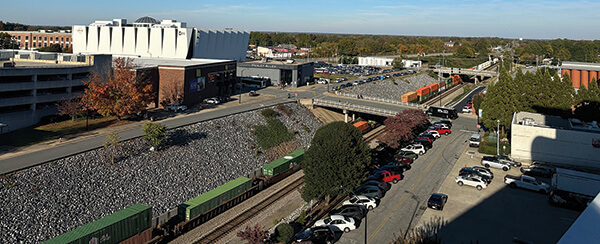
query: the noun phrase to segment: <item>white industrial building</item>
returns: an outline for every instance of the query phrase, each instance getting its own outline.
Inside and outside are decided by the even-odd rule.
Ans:
[[[519,112],[514,114],[511,126],[511,156],[523,160],[538,161],[589,168],[600,168],[600,129],[596,122],[589,123],[585,123],[576,119],[564,119],[560,117],[527,112]]]
[[[241,61],[245,60],[250,32],[229,29],[221,30],[211,30],[188,27],[185,22],[179,22],[175,20],[168,20],[158,21],[151,17],[143,17],[138,19],[132,24],[128,24],[126,19],[115,19],[111,21],[96,21],[88,26],[75,24],[72,29],[73,53],[128,55],[141,57],[190,59],[194,58],[225,59]]]
[[[367,66],[392,66],[393,64],[394,58],[380,57],[359,57],[358,60],[358,65]],[[422,65],[422,61],[406,60],[403,59],[402,62],[403,63],[403,67],[407,68],[414,67],[421,67]]]

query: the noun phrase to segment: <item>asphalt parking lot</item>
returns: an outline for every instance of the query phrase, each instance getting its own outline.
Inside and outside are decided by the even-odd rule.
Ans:
[[[455,182],[455,178],[462,167],[467,166],[480,166],[481,154],[477,153],[475,148],[468,148],[465,142],[465,149],[457,162],[442,184],[438,191],[448,195],[449,199],[443,211],[428,209],[424,212],[417,226],[423,226],[427,223],[435,223],[438,218],[444,223],[437,234],[443,243],[496,243],[511,243],[514,237],[534,243],[556,243],[581,213],[575,211],[551,206],[547,201],[547,195],[518,188],[514,189],[504,184],[503,179],[506,174],[521,175],[518,167],[505,172],[499,169],[492,169],[494,178],[487,188],[480,191],[473,187],[467,186],[459,187]],[[550,183],[550,179],[538,178],[546,183]]]

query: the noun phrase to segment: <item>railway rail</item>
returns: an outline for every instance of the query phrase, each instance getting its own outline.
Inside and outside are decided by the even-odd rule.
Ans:
[[[302,176],[285,187],[281,189],[274,194],[263,200],[249,210],[244,212],[239,215],[232,218],[221,226],[194,243],[199,244],[209,244],[216,243],[220,239],[225,236],[238,227],[243,225],[247,221],[259,213],[267,207],[274,203],[291,192],[295,190],[304,183],[304,176]]]
[[[428,106],[433,105],[439,104],[441,100],[446,97],[453,93],[455,91],[463,87],[465,83],[461,83],[457,85],[450,88],[451,89],[446,90],[442,93],[430,99],[424,103],[423,104]]]

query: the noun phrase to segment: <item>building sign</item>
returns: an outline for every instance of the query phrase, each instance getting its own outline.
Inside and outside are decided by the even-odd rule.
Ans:
[[[205,77],[201,77],[199,78],[195,78],[191,80],[190,81],[190,87],[189,91],[192,92],[196,92],[205,89]]]
[[[251,67],[264,68],[277,68],[277,66],[275,65],[259,64],[251,64]]]
[[[202,75],[201,69],[196,69],[196,77],[201,77],[202,76],[201,73]]]

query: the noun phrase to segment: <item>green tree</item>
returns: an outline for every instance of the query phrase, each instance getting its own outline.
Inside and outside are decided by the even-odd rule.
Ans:
[[[0,49],[13,49],[18,48],[17,44],[16,43],[12,38],[10,34],[3,32],[1,32],[0,35]]]
[[[454,55],[458,57],[463,57],[470,58],[475,57],[475,50],[472,48],[468,46],[464,45],[462,45],[455,50]]]
[[[279,225],[278,225],[276,229],[277,235],[277,241],[283,243],[288,243],[288,241],[292,238],[294,234],[294,230],[292,226],[288,223],[283,223]]]
[[[404,64],[402,63],[402,59],[400,58],[394,58],[393,62],[392,63],[394,69],[398,69],[399,70],[404,68]]]
[[[160,123],[156,123],[146,122],[143,126],[143,132],[144,138],[153,148],[157,149],[165,142],[166,134],[166,127]]]
[[[482,121],[485,127],[490,128],[496,128],[497,120],[500,120],[500,123],[503,127],[508,128],[512,119],[512,114],[516,111],[514,97],[516,97],[516,93],[515,88],[517,87],[513,85],[513,80],[510,74],[506,71],[502,71],[496,83],[489,87],[484,100],[481,105],[483,112]]]
[[[348,123],[340,122],[333,122],[318,129],[313,139],[309,148],[306,152],[303,167],[305,178],[305,185],[302,191],[302,198],[306,201],[313,199],[322,199],[331,196],[349,193],[367,179],[368,175],[367,168],[371,161],[368,145],[363,141],[361,132],[356,128]]]

